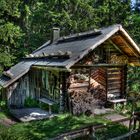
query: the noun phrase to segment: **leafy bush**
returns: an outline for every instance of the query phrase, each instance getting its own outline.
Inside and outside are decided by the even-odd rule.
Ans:
[[[56,103],[52,105],[51,108],[52,112],[57,113],[59,113],[59,104]],[[40,103],[40,108],[44,109],[45,110],[49,110],[49,105],[48,105],[44,103]]]
[[[140,77],[139,79],[140,75],[140,68],[139,67],[135,67],[129,66],[128,69],[128,73],[127,77],[128,81],[127,80],[128,84],[128,91],[130,92],[131,91],[135,92],[140,93]]]
[[[6,105],[6,101],[0,101],[0,109],[5,110],[7,108]]]
[[[117,112],[126,116],[130,116],[130,115],[132,112],[132,103],[131,102],[127,102],[125,105],[121,104],[117,104],[115,108],[115,112],[116,110]]]
[[[39,105],[38,101],[35,101],[37,100],[30,98],[32,97],[29,97],[25,99],[25,104],[24,102],[25,107],[39,107]]]
[[[120,104],[120,103],[115,106],[115,111],[120,112],[126,107],[122,105],[124,104]]]
[[[59,113],[59,104],[54,104],[52,107],[52,112]]]

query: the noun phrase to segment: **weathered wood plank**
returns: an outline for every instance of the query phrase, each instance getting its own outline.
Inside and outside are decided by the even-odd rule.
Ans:
[[[89,83],[87,82],[83,82],[85,83],[79,83],[71,84],[69,88],[71,89],[74,88],[84,88],[89,86]]]
[[[121,83],[121,81],[108,81],[108,85],[111,86],[116,85],[120,85]]]
[[[71,67],[72,69],[77,68],[83,68],[86,67],[84,68],[95,67],[121,67],[125,65],[121,64],[100,64],[86,65],[82,65],[76,64],[78,65],[75,65]]]
[[[110,90],[121,89],[121,85],[116,85],[112,86],[108,86],[108,90]]]
[[[115,80],[113,81],[121,80],[121,75],[117,76],[119,77],[113,76],[115,77],[111,76],[108,76],[108,79],[109,81],[112,80],[110,81]]]
[[[108,77],[110,78],[111,77],[121,77],[121,74],[119,72],[115,74],[113,73],[109,73]]]
[[[121,91],[121,89],[114,89],[116,90],[112,89],[114,90],[108,90],[108,93],[112,94],[113,93],[120,93]]]

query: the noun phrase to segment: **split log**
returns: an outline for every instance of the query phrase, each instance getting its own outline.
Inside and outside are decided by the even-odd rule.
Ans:
[[[113,55],[111,55],[110,62],[110,63],[117,64],[127,64],[128,62],[128,58],[126,56],[122,55],[118,56],[115,54]]]

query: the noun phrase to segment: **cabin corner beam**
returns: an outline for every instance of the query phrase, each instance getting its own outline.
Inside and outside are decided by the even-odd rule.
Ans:
[[[61,67],[54,67],[40,66],[36,65],[31,67],[33,68],[31,69],[35,69],[46,70],[52,70],[59,71],[63,71],[66,72],[64,71],[68,72],[71,70]]]
[[[79,68],[86,68],[99,67],[121,67],[125,65],[121,64],[100,64],[86,65],[77,65],[79,64],[75,65],[71,67],[72,69]]]
[[[66,111],[67,107],[67,102],[68,92],[67,83],[67,79],[69,75],[69,73],[67,72],[63,72],[61,73],[62,79],[62,81],[61,85],[62,83],[61,87],[60,100],[60,112],[63,113]]]

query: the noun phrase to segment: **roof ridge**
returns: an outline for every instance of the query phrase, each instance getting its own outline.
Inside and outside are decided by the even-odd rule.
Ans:
[[[60,39],[58,39],[56,43],[65,42],[66,41],[70,41],[72,39],[76,39],[86,37],[100,35],[102,34],[102,30],[107,28],[114,27],[120,27],[121,29],[122,25],[120,24],[113,24],[113,25],[101,28],[97,29],[95,29],[83,32],[79,32],[79,33],[72,34],[65,36],[60,37]]]
[[[73,34],[72,34],[65,36],[60,37],[60,39],[58,39],[57,43],[64,42],[62,41],[67,41],[67,40],[76,38],[77,40],[77,38],[88,37],[94,35],[98,35],[102,34],[101,30],[96,29],[96,31],[94,28],[94,30],[82,32],[77,33]]]

